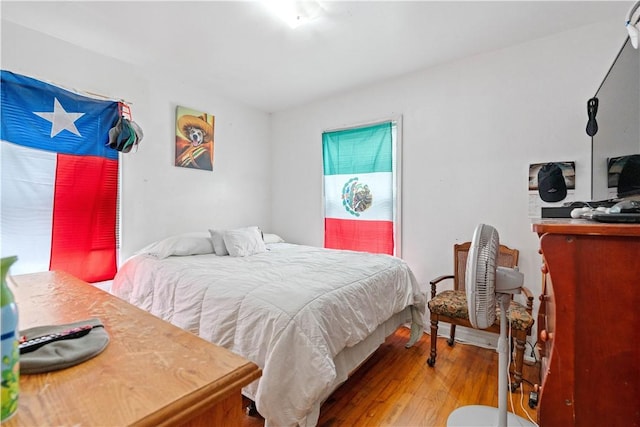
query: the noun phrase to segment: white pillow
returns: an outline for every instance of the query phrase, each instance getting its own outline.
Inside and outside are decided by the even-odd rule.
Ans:
[[[225,230],[214,230],[210,229],[209,231],[211,236],[211,240],[213,245],[214,251],[216,255],[221,256],[228,255],[229,253],[225,245],[224,240],[224,236]]]
[[[163,259],[172,256],[184,256],[193,255],[214,253],[213,246],[211,240],[208,236],[197,235],[194,233],[188,233],[169,237],[151,244],[140,250],[135,254],[146,254],[159,259]]]
[[[281,243],[286,242],[279,235],[268,233],[264,233],[263,235],[263,239],[266,244],[273,243]]]
[[[242,229],[229,230],[224,233],[224,243],[230,256],[237,257],[242,257],[254,254],[265,252],[266,248],[262,238],[262,234],[258,227],[253,226]]]

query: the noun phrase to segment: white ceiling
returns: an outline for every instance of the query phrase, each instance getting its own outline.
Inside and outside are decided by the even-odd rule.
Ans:
[[[272,16],[261,3],[254,1],[136,1],[103,1],[43,2],[1,0],[2,19],[43,32],[80,46],[139,65],[149,72],[162,69],[185,81],[198,82],[204,86],[267,112],[275,112],[348,90],[463,57],[498,49],[603,20],[620,20],[621,42],[625,33],[623,25],[624,17],[634,1],[508,1],[498,2],[476,1],[323,1],[323,15],[306,26],[292,29]]]

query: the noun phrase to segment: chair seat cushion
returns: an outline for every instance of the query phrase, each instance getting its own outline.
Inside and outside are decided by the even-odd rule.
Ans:
[[[433,313],[454,318],[464,319],[468,320],[468,309],[466,295],[465,291],[446,290],[438,294],[428,302],[429,310]],[[527,311],[525,306],[515,301],[511,301],[507,315],[513,329],[522,330],[528,329],[533,323],[533,318]],[[496,313],[496,324],[500,324],[500,310],[497,306]]]

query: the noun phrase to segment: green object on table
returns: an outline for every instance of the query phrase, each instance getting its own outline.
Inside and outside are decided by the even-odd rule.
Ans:
[[[13,256],[0,259],[0,276],[1,280],[0,297],[1,319],[1,377],[2,381],[1,388],[1,420],[4,421],[9,418],[16,412],[18,407],[19,387],[19,353],[18,316],[17,306],[15,302],[13,294],[7,283],[8,272],[11,265],[17,261],[17,257]]]

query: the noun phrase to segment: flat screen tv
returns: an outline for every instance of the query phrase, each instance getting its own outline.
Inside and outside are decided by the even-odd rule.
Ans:
[[[640,193],[628,187],[619,194],[618,184],[622,168],[626,163],[632,166],[628,159],[635,160],[640,153],[640,50],[634,49],[627,37],[609,71],[603,80],[595,95],[598,100],[597,122],[598,130],[592,138],[592,200],[597,201],[626,197]]]

